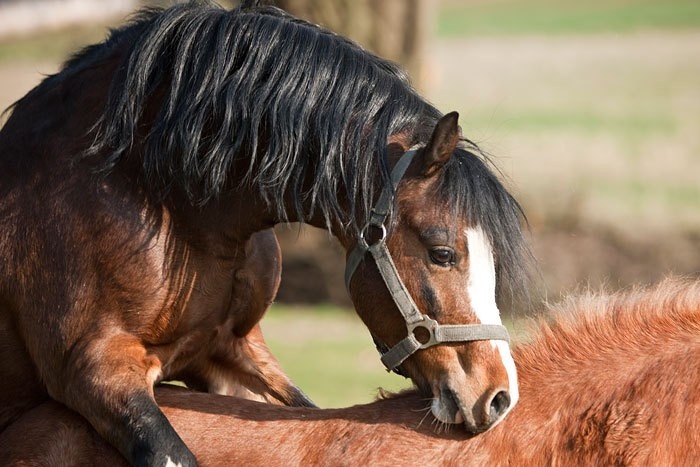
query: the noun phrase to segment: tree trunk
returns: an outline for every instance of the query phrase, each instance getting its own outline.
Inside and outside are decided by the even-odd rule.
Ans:
[[[303,19],[323,26],[355,41],[376,54],[399,64],[407,70],[415,87],[423,92],[427,76],[426,69],[426,43],[432,34],[437,0],[271,0],[269,2]]]

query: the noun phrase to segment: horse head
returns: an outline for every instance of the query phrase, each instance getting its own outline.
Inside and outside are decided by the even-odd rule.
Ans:
[[[459,148],[460,136],[456,112],[440,118],[428,143],[404,153],[394,167],[392,177],[397,189],[385,189],[376,204],[355,248],[349,253],[346,281],[358,313],[372,334],[387,368],[409,377],[432,400],[431,411],[438,421],[451,424],[462,423],[472,433],[483,432],[502,420],[519,399],[516,372],[510,352],[507,332],[502,325],[496,301],[497,281],[503,274],[497,261],[517,261],[509,254],[517,250],[521,237],[518,206],[477,157]],[[508,248],[511,239],[516,248]]]

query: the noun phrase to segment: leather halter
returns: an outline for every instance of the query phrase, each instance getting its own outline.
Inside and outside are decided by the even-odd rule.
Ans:
[[[359,264],[364,260],[366,253],[370,253],[374,260],[382,278],[396,305],[406,321],[408,336],[386,351],[382,350],[383,345],[376,345],[381,355],[381,361],[389,371],[399,372],[398,367],[410,356],[420,349],[425,349],[439,344],[488,340],[497,340],[510,341],[507,329],[501,325],[481,324],[443,325],[419,311],[415,303],[401,280],[385,242],[387,231],[385,223],[393,205],[395,191],[406,170],[419,149],[411,149],[403,154],[393,169],[391,175],[391,185],[386,185],[372,211],[368,222],[361,231],[357,244],[349,256],[346,264],[345,275],[346,288],[350,292],[350,282]],[[378,228],[382,236],[371,244],[368,243],[366,236],[370,228]],[[422,328],[429,337],[425,342],[418,341],[415,331]]]

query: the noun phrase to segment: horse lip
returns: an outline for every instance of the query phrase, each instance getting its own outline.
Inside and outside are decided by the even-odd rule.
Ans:
[[[471,431],[471,424],[467,422],[468,418],[463,405],[461,404],[457,395],[451,388],[445,386],[436,391],[434,389],[434,394],[433,401],[431,405],[431,411],[436,419],[443,423],[455,425],[464,424],[468,431]]]
[[[436,391],[434,386],[434,394],[433,401],[431,405],[431,411],[436,419],[443,423],[453,425],[463,425],[466,432],[473,436],[487,431],[494,425],[488,424],[477,424],[466,407],[462,404],[458,394],[446,385]]]

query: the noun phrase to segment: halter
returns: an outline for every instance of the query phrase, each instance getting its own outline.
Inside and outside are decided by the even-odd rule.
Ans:
[[[371,254],[383,280],[395,303],[406,322],[408,336],[389,349],[375,339],[383,363],[388,370],[400,373],[398,367],[410,356],[420,349],[424,349],[443,343],[468,342],[486,340],[498,340],[509,341],[508,331],[503,325],[480,324],[452,325],[443,325],[419,311],[417,307],[400,278],[385,241],[387,233],[385,222],[392,208],[395,190],[418,149],[411,149],[403,154],[391,172],[391,185],[385,185],[376,204],[371,211],[370,219],[361,231],[357,244],[349,256],[346,264],[345,275],[346,288],[350,292],[350,282],[356,269],[363,260],[367,252]],[[369,228],[378,228],[382,236],[370,245],[366,238]],[[426,342],[421,342],[416,336],[415,332],[420,329],[429,336]]]

